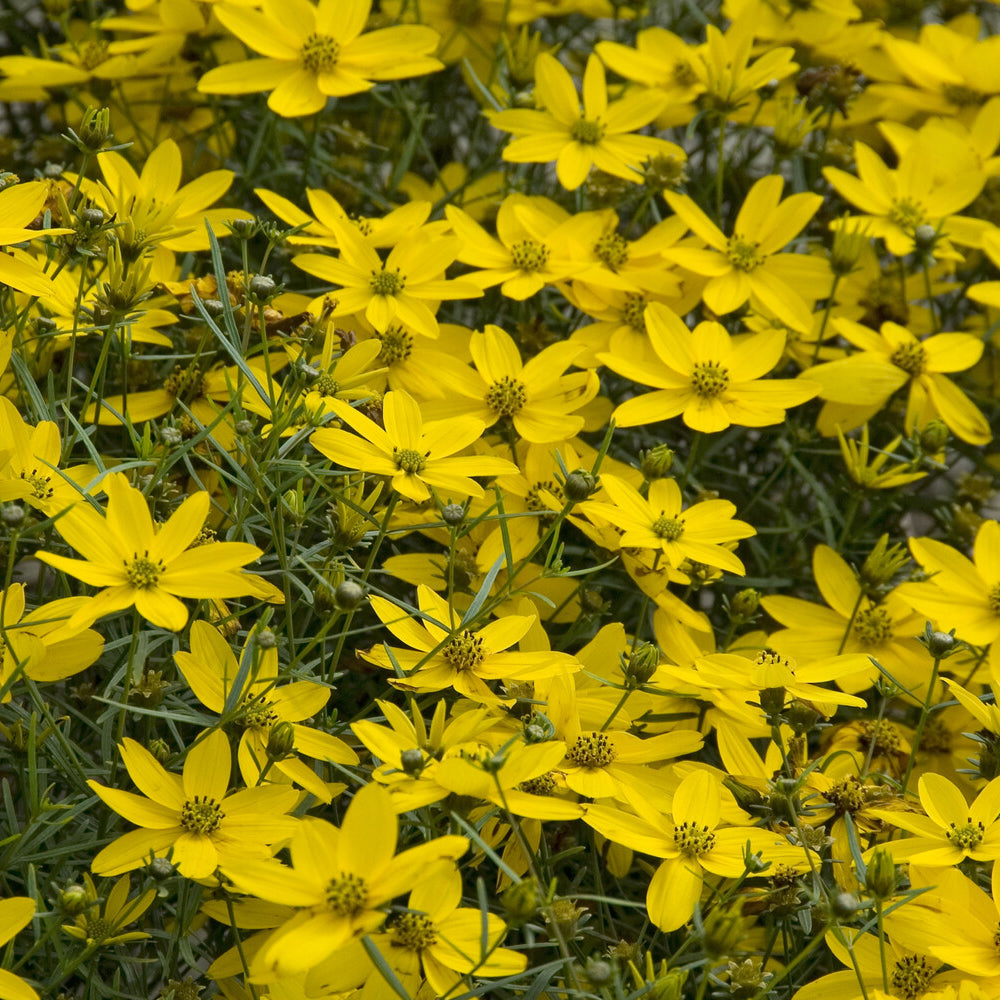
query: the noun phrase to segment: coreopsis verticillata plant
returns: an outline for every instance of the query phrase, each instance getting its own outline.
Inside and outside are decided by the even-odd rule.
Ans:
[[[643,162],[658,156],[671,156],[681,163],[685,157],[682,148],[654,137],[632,134],[655,119],[666,103],[666,98],[654,92],[631,91],[619,100],[609,102],[603,65],[596,55],[589,56],[583,79],[583,109],[570,75],[554,56],[542,52],[535,61],[535,102],[541,110],[514,109],[497,112],[487,116],[494,127],[514,134],[516,138],[504,146],[503,159],[517,163],[541,163],[555,161],[557,175],[562,186],[572,191],[581,186],[593,167],[635,183],[641,183]]]
[[[449,835],[434,838],[397,854],[398,821],[387,790],[374,783],[363,787],[355,796],[339,828],[318,818],[307,818],[300,825],[290,844],[291,865],[247,860],[225,868],[225,874],[243,891],[262,899],[296,908],[296,914],[273,932],[257,954],[256,967],[289,976],[313,968],[353,938],[376,930],[385,921],[387,904],[433,874],[435,862],[458,859],[469,848],[466,837]]]
[[[653,301],[645,307],[644,322],[654,357],[642,359],[614,353],[598,354],[599,361],[637,383],[652,386],[656,391],[628,399],[613,412],[616,422],[625,427],[647,424],[681,415],[686,425],[697,431],[716,432],[733,425],[763,426],[784,421],[786,409],[803,403],[817,394],[820,387],[805,380],[761,379],[780,362],[784,351],[784,335],[773,329],[734,340],[720,323],[702,322],[691,331],[671,309]]]
[[[384,427],[341,400],[331,399],[328,405],[341,420],[358,433],[352,434],[341,429],[323,427],[313,433],[310,440],[317,450],[343,467],[391,477],[393,489],[416,502],[428,500],[431,486],[449,497],[481,497],[484,489],[469,476],[493,476],[517,472],[517,467],[507,460],[490,456],[456,456],[481,436],[485,424],[474,417],[424,422],[419,405],[405,392],[397,390],[385,394],[382,411]]]
[[[331,799],[331,791],[314,770],[296,757],[296,752],[315,759],[350,765],[358,763],[358,755],[339,738],[300,723],[317,715],[328,702],[331,691],[324,686],[306,681],[279,684],[277,649],[253,648],[249,638],[241,657],[257,657],[252,667],[243,671],[227,640],[212,625],[200,620],[192,624],[190,634],[190,652],[176,652],[174,659],[194,694],[209,710],[222,714],[229,705],[243,731],[237,753],[240,772],[250,788],[257,783],[268,764],[268,740],[275,727],[283,722],[291,725],[293,738],[287,755],[274,761],[274,769],[325,802]]]
[[[313,114],[323,109],[329,99],[367,91],[378,81],[393,80],[435,72],[443,67],[433,56],[441,37],[432,29],[417,25],[397,26],[365,33],[372,0],[296,0],[290,5],[268,0],[259,11],[236,4],[217,4],[217,16],[225,28],[264,58],[221,65],[202,75],[197,88],[205,94],[242,94],[269,91],[268,107],[285,118]]]
[[[851,320],[842,318],[833,320],[837,332],[859,350],[845,357],[808,368],[803,377],[820,386],[819,394],[826,402],[817,424],[821,433],[832,436],[838,426],[844,433],[860,426],[886,405],[893,393],[908,385],[905,423],[907,430],[921,430],[932,420],[940,418],[956,436],[972,444],[983,445],[993,439],[990,426],[980,411],[945,373],[965,371],[975,365],[982,355],[983,341],[971,334],[941,333],[922,339],[903,326],[892,322],[883,323],[878,332]]]
[[[756,182],[744,201],[734,223],[732,235],[726,236],[690,197],[670,192],[664,195],[670,206],[707,245],[705,249],[677,247],[664,252],[667,259],[709,279],[702,293],[703,302],[718,315],[730,313],[749,301],[753,308],[762,309],[795,328],[810,329],[812,300],[828,292],[830,282],[828,265],[820,257],[780,252],[796,238],[817,212],[822,202],[821,196],[807,193],[794,194],[782,201],[783,177],[771,175]]]
[[[718,499],[702,501],[684,508],[680,487],[674,478],[657,479],[649,486],[648,497],[643,497],[635,487],[617,476],[605,475],[600,482],[611,501],[588,501],[580,505],[581,512],[589,518],[604,521],[623,531],[619,541],[621,548],[647,548],[655,550],[672,567],[679,567],[684,560],[692,560],[742,575],[745,571],[743,564],[725,544],[755,535],[755,530],[745,522],[733,519],[737,507],[729,501]]]
[[[88,785],[105,804],[141,828],[122,835],[98,853],[93,861],[92,870],[99,875],[116,875],[141,867],[154,858],[169,858],[183,877],[194,879],[207,879],[222,865],[239,866],[250,859],[271,856],[269,845],[290,838],[300,821],[285,814],[295,805],[299,794],[287,784],[269,784],[228,793],[231,760],[229,740],[221,730],[213,730],[187,750],[182,776],[167,771],[143,746],[127,737],[119,748],[126,769],[143,796],[88,780]]]
[[[263,554],[258,547],[242,542],[211,542],[192,546],[204,526],[211,503],[204,490],[187,497],[167,521],[158,526],[153,523],[146,497],[120,473],[112,473],[102,481],[108,500],[104,517],[88,504],[79,504],[57,520],[57,528],[63,539],[85,558],[75,559],[55,553],[39,552],[38,558],[55,568],[102,590],[72,615],[67,627],[86,627],[103,616],[134,606],[139,615],[161,628],[179,632],[188,622],[189,612],[180,598],[227,598],[252,595],[280,603],[282,595],[263,579],[244,572],[243,568]]]

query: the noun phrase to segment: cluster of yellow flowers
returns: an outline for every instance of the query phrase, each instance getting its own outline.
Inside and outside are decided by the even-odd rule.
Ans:
[[[777,1000],[990,1000],[1000,996],[1000,549],[993,428],[1000,419],[1000,9],[985,3],[892,4],[871,0],[724,0],[721,5],[535,0],[45,0],[43,42],[15,23],[0,56],[0,98],[9,110],[0,187],[0,675],[0,777],[7,828],[0,838],[0,944],[11,940],[0,998],[221,995],[231,1000],[458,1000],[461,996]]]

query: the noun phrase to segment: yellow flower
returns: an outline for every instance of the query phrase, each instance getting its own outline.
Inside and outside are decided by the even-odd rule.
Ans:
[[[255,643],[259,660],[244,674],[226,639],[211,624],[198,620],[191,625],[190,652],[176,652],[174,657],[178,667],[199,701],[213,712],[235,719],[242,730],[237,756],[244,782],[251,787],[257,784],[268,761],[268,739],[274,727],[283,722],[291,724],[294,737],[288,755],[274,762],[274,768],[287,779],[295,782],[322,801],[329,802],[332,797],[330,789],[314,770],[296,757],[295,753],[344,765],[358,764],[358,757],[342,740],[300,723],[318,714],[329,700],[330,688],[305,680],[278,686],[277,649],[265,650]],[[242,656],[256,656],[248,638]],[[238,690],[233,690],[242,676],[243,680]]]
[[[243,789],[227,796],[231,756],[229,741],[223,732],[214,730],[189,749],[181,776],[166,771],[142,745],[126,737],[119,748],[127,771],[145,797],[89,781],[88,785],[108,806],[142,828],[125,834],[100,851],[92,863],[94,873],[113,876],[141,867],[154,857],[170,857],[181,875],[193,879],[209,878],[220,865],[240,866],[252,858],[270,857],[269,845],[292,835],[299,821],[285,814],[297,803],[298,793],[288,785],[272,785]]]
[[[468,476],[494,476],[516,472],[516,466],[506,460],[489,456],[458,456],[454,455],[482,436],[483,422],[472,418],[424,422],[417,404],[406,392],[394,391],[386,394],[383,401],[384,428],[340,399],[332,398],[328,404],[342,421],[358,433],[352,434],[344,430],[324,427],[314,432],[309,440],[320,452],[343,467],[392,477],[393,489],[419,504],[430,497],[429,487],[436,487],[450,497],[483,496],[483,489]]]
[[[705,249],[675,248],[664,252],[667,259],[709,279],[702,294],[705,304],[715,313],[721,315],[734,311],[749,300],[753,308],[766,310],[791,326],[801,329],[810,329],[812,300],[829,292],[828,264],[821,258],[798,254],[782,254],[781,250],[797,236],[815,214],[822,202],[820,195],[801,193],[780,201],[784,180],[777,174],[759,179],[752,187],[738,213],[731,236],[727,237],[689,197],[667,191],[664,195],[670,206],[709,247]]]
[[[371,9],[371,0],[321,0],[315,5],[307,0],[263,0],[262,11],[234,4],[217,4],[216,13],[223,25],[249,47],[266,58],[219,66],[202,76],[197,87],[204,94],[239,94],[269,91],[268,107],[281,116],[292,117],[320,112],[330,98],[368,91],[376,81],[393,80],[427,74],[443,68],[443,64],[432,57],[441,37],[430,28],[419,26],[396,26],[362,34]]]
[[[649,548],[659,551],[670,566],[676,568],[687,559],[742,575],[746,572],[743,563],[723,544],[757,534],[750,524],[732,518],[737,508],[731,502],[719,499],[699,502],[684,509],[681,492],[676,480],[669,478],[658,479],[650,484],[648,499],[643,497],[636,488],[617,476],[603,475],[600,482],[612,502],[590,501],[579,506],[587,517],[594,515],[623,531],[620,540],[620,548]]]
[[[846,438],[840,427],[836,428],[843,460],[848,473],[852,480],[866,489],[892,489],[924,478],[928,473],[914,470],[914,462],[900,462],[885,468],[890,457],[894,457],[902,439],[898,435],[882,449],[870,449],[869,426],[866,422],[861,429],[860,441]],[[869,457],[872,450],[876,453],[869,464]]]
[[[635,382],[655,387],[658,391],[633,397],[618,406],[613,415],[617,425],[627,427],[655,423],[681,414],[686,425],[697,431],[718,432],[734,424],[745,426],[761,426],[783,422],[786,407],[798,405],[815,396],[820,387],[802,380],[760,379],[782,360],[785,336],[776,328],[734,340],[719,322],[701,322],[691,332],[674,311],[655,301],[646,306],[644,317],[650,345],[655,353],[650,359],[612,353],[597,355],[600,362]]]
[[[79,504],[56,521],[57,530],[70,545],[85,557],[81,560],[41,551],[36,557],[59,570],[102,590],[70,618],[69,627],[84,627],[103,616],[135,605],[137,612],[153,624],[172,631],[182,630],[189,619],[187,609],[179,598],[218,598],[270,594],[269,600],[283,600],[265,581],[243,572],[243,566],[263,554],[258,547],[243,542],[212,542],[191,547],[203,526],[211,504],[206,491],[187,497],[167,521],[154,526],[146,497],[119,472],[103,480],[108,497],[106,517],[89,505]]]
[[[592,54],[588,59],[583,81],[583,107],[582,112],[572,77],[553,55],[541,53],[535,63],[535,101],[544,111],[513,109],[487,115],[493,127],[513,133],[517,137],[503,149],[503,158],[510,163],[543,163],[555,160],[557,176],[563,187],[573,191],[584,182],[593,167],[636,183],[642,182],[641,164],[655,156],[670,156],[680,162],[686,158],[680,147],[657,138],[630,134],[650,123],[664,107],[667,98],[653,92],[632,92],[609,104],[604,69],[598,57]]]
[[[895,391],[908,385],[907,409],[905,420],[907,430],[922,430],[931,419],[940,418],[955,435],[972,444],[984,445],[992,439],[990,426],[981,412],[945,374],[967,370],[977,363],[983,352],[983,341],[976,335],[960,333],[940,333],[920,340],[909,329],[892,322],[883,323],[878,333],[862,324],[843,318],[832,320],[838,333],[859,349],[855,354],[808,368],[803,377],[820,384],[820,398],[827,401],[816,425],[822,434],[832,437],[838,426],[845,432],[859,426],[884,407]]]
[[[149,888],[139,896],[129,900],[130,879],[128,875],[122,875],[107,894],[102,908],[101,898],[89,873],[84,873],[85,895],[90,904],[85,910],[77,915],[73,925],[62,925],[62,929],[71,936],[86,942],[88,948],[101,947],[147,939],[151,935],[140,931],[122,931],[125,926],[140,919],[156,898],[157,892],[155,888]]]
[[[0,246],[4,247],[28,242],[42,235],[56,235],[72,233],[70,229],[61,228],[44,230],[27,228],[38,216],[43,209],[49,193],[49,185],[45,182],[37,181],[21,184],[13,184],[0,191],[0,217],[3,221],[0,231]],[[6,253],[0,253],[0,282],[28,295],[41,296],[51,293],[51,279],[33,259],[25,255],[14,257]],[[4,60],[0,58],[0,69]]]
[[[336,305],[331,316],[362,314],[377,331],[385,332],[394,320],[427,337],[437,338],[439,330],[434,313],[440,300],[474,298],[482,296],[482,290],[469,280],[446,280],[443,274],[459,253],[461,242],[452,237],[429,237],[426,232],[415,231],[399,240],[384,260],[350,223],[331,217],[329,224],[335,235],[340,254],[337,259],[322,254],[300,254],[292,261],[305,272],[336,284]]]
[[[27,925],[35,913],[36,905],[34,899],[27,897],[10,897],[0,901],[0,945],[5,945]],[[37,992],[18,976],[6,970],[0,969],[0,995],[6,1000],[40,1000]]]
[[[467,850],[468,841],[459,835],[435,838],[396,855],[398,824],[387,790],[373,783],[362,788],[355,796],[339,829],[324,821],[312,818],[304,819],[290,845],[291,868],[274,861],[235,860],[223,870],[241,891],[272,902],[299,908],[295,915],[275,930],[260,950],[255,964],[262,971],[288,976],[313,968],[353,938],[374,931],[383,923],[385,905],[432,874],[434,862],[457,858]]]

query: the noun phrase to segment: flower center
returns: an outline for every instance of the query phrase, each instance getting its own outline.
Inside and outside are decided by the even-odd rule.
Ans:
[[[897,960],[890,974],[889,983],[893,995],[904,1000],[914,1000],[923,995],[929,982],[933,978],[934,972],[923,956],[909,955]]]
[[[918,342],[914,341],[900,345],[891,354],[890,359],[893,364],[912,375],[918,375],[926,370],[926,352],[923,346]]]
[[[643,334],[647,332],[644,314],[647,302],[643,296],[632,294],[626,294],[622,314],[625,320],[634,331]]]
[[[556,782],[554,778],[550,773],[546,773],[535,778],[524,781],[519,784],[518,788],[525,793],[546,796],[550,796],[554,794],[556,789]]]
[[[716,839],[714,835],[706,825],[699,826],[685,821],[674,828],[674,838],[675,846],[685,855],[697,858],[703,856],[713,849]]]
[[[533,240],[523,240],[514,244],[511,248],[511,254],[513,265],[525,272],[532,273],[542,270],[548,261],[550,251],[545,245]]]
[[[593,145],[601,141],[605,134],[605,127],[602,123],[581,117],[580,119],[575,122],[571,128],[571,137],[575,140],[581,143]]]
[[[268,701],[261,699],[256,699],[243,706],[238,722],[245,728],[268,729],[277,722],[279,718],[273,707]]]
[[[88,918],[86,920],[85,932],[88,940],[98,943],[104,942],[108,936],[112,933],[112,927],[110,923],[101,917]]]
[[[449,0],[447,13],[449,17],[459,25],[466,27],[470,27],[478,25],[482,19],[483,12],[481,0]]]
[[[42,475],[36,467],[29,471],[23,470],[19,473],[19,478],[29,483],[32,487],[31,498],[38,500],[43,500],[50,499],[54,494],[54,490],[50,485],[52,477],[48,475]]]
[[[369,897],[369,891],[364,879],[352,873],[343,873],[337,878],[331,879],[327,886],[326,893],[326,902],[328,909],[339,916],[348,917],[354,917],[364,909]]]
[[[727,391],[730,382],[728,369],[722,365],[710,362],[695,365],[691,375],[691,385],[696,394],[704,399],[711,399],[716,398]]]
[[[424,455],[412,449],[405,449],[393,448],[393,458],[397,468],[401,471],[407,474],[419,474],[426,466],[426,459]]]
[[[678,85],[683,87],[692,86],[698,82],[698,78],[689,62],[685,60],[680,59],[674,62],[672,69],[672,73],[673,81]]]
[[[331,397],[336,396],[340,389],[340,384],[331,374],[322,374],[312,385],[312,389],[324,397]]]
[[[987,597],[987,604],[992,614],[996,616],[1000,617],[1000,583],[996,583],[990,590]]]
[[[331,72],[337,65],[340,53],[340,44],[336,39],[329,35],[312,32],[308,35],[300,51],[300,60],[304,68],[309,72],[316,74]]]
[[[560,503],[565,503],[565,494],[561,487],[556,483],[550,480],[537,482],[530,487],[525,498],[528,509],[533,512],[552,513],[550,509],[543,501],[541,497],[541,492],[548,492]]]
[[[984,95],[970,87],[959,84],[944,84],[942,88],[942,94],[948,102],[961,107],[965,107],[982,103]]]
[[[888,640],[892,633],[892,626],[890,617],[884,609],[879,607],[873,607],[866,609],[860,609],[856,614],[853,626],[854,636],[861,645],[867,647],[880,646]]]
[[[626,240],[618,233],[609,233],[600,237],[594,247],[594,252],[603,263],[612,270],[616,270],[628,262],[629,254],[629,246]]]
[[[651,529],[657,537],[669,541],[676,541],[684,534],[684,520],[677,518],[666,516],[662,510],[660,515],[652,524]]]
[[[757,253],[758,243],[747,240],[739,234],[734,234],[727,242],[726,254],[735,268],[748,272],[753,270],[763,263],[763,258]]]
[[[566,756],[573,763],[584,768],[597,769],[603,767],[611,763],[616,759],[617,753],[612,743],[604,733],[594,732],[586,734],[579,734],[572,746],[567,749]]]
[[[921,203],[913,199],[904,198],[893,200],[888,213],[888,219],[893,223],[903,229],[914,230],[926,221],[926,213]]]
[[[89,72],[107,60],[109,56],[109,42],[102,40],[93,40],[82,45],[78,52],[79,64],[81,68]]]
[[[204,394],[203,382],[200,370],[196,364],[174,370],[164,381],[163,386],[165,392],[169,395],[175,397],[188,395],[197,386],[196,396]]]
[[[838,814],[851,813],[861,810],[867,803],[867,795],[865,787],[857,776],[849,775],[833,784],[824,794],[824,798],[834,806]]]
[[[501,379],[493,383],[488,390],[486,396],[486,402],[490,409],[500,418],[513,416],[521,410],[526,402],[527,394],[525,385],[520,381],[509,376],[505,376]]]
[[[862,722],[859,734],[859,743],[864,751],[870,751],[873,757],[882,756],[898,752],[901,748],[902,742],[897,728],[890,722],[884,719],[877,719]]]
[[[483,647],[483,639],[468,630],[464,630],[453,638],[441,649],[441,654],[452,667],[458,670],[473,670],[481,664],[486,657]]]
[[[374,294],[384,296],[394,296],[405,289],[406,281],[405,277],[401,275],[398,268],[394,271],[386,271],[384,265],[380,271],[372,270],[370,280],[370,286]]]
[[[180,820],[181,826],[190,833],[206,835],[211,834],[219,828],[224,815],[219,804],[212,798],[196,795],[193,799],[189,799],[182,805]]]
[[[388,928],[391,945],[417,951],[429,947],[435,943],[437,939],[433,922],[424,915],[412,913],[404,913],[392,922]]]
[[[971,816],[966,823],[961,826],[951,823],[950,829],[946,831],[946,839],[959,849],[966,851],[974,849],[982,842],[985,832],[985,826],[980,822],[973,823]]]
[[[385,332],[379,336],[381,348],[378,358],[379,363],[388,366],[407,360],[411,356],[413,345],[413,337],[397,326],[391,324]]]
[[[147,589],[155,587],[165,567],[161,560],[154,561],[148,558],[148,549],[142,557],[135,553],[132,560],[124,562],[126,578],[131,585],[138,589]]]

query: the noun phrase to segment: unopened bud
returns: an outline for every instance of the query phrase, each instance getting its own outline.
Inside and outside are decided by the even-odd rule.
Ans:
[[[21,523],[24,519],[25,515],[25,511],[24,507],[18,504],[9,504],[3,508],[0,514],[4,523],[10,526],[15,526]]]
[[[156,761],[162,765],[166,763],[171,756],[171,750],[169,745],[163,738],[154,738],[148,742],[147,749]]]
[[[66,915],[76,915],[84,912],[93,905],[94,901],[83,886],[71,885],[61,891],[58,898],[59,907]]]
[[[283,760],[291,754],[294,748],[295,734],[293,725],[287,721],[281,721],[271,727],[268,736],[266,751],[268,758],[273,761]]]
[[[91,107],[85,112],[77,133],[80,142],[88,153],[99,153],[113,137],[110,122],[110,109],[106,107],[98,109]]]
[[[275,634],[270,628],[265,628],[258,631],[256,637],[256,642],[260,649],[267,650],[274,649],[277,645],[277,639]]]
[[[449,503],[442,508],[442,517],[446,524],[452,526],[456,526],[462,523],[465,517],[465,509],[461,504]]]
[[[841,892],[832,899],[830,906],[832,914],[836,917],[842,919],[846,919],[851,917],[857,912],[860,907],[860,902],[857,896],[851,893]]]
[[[896,872],[896,866],[891,854],[885,847],[878,847],[871,856],[866,868],[865,881],[866,890],[875,898],[882,900],[888,899],[894,895],[897,887]]]
[[[760,593],[754,588],[745,588],[734,596],[731,603],[731,609],[734,617],[745,621],[751,619],[759,609],[760,603]]]
[[[630,687],[637,687],[649,681],[659,666],[660,658],[660,651],[657,645],[642,641],[636,641],[633,645],[623,664],[623,671],[627,682]]]
[[[507,920],[511,927],[517,928],[522,926],[536,914],[539,902],[539,896],[537,884],[534,879],[530,878],[511,886],[502,895],[501,900]]]
[[[410,776],[418,776],[423,769],[424,765],[424,756],[421,750],[416,748],[409,748],[401,751],[401,766],[403,771]]]
[[[933,631],[928,622],[923,635],[919,637],[919,641],[927,648],[929,653],[936,659],[944,659],[956,652],[962,641],[955,638],[954,628],[949,632]]]
[[[674,451],[664,444],[660,444],[647,451],[640,453],[640,470],[645,480],[650,481],[665,478],[672,467],[674,459]]]
[[[334,596],[338,607],[344,610],[353,610],[361,603],[364,598],[364,590],[359,584],[351,580],[345,580],[335,589]]]
[[[926,453],[933,454],[939,452],[947,443],[950,433],[946,424],[938,419],[931,419],[920,432],[920,446]]]
[[[585,976],[591,985],[599,987],[609,983],[612,977],[612,967],[606,960],[590,958],[587,962],[585,968]]]
[[[578,469],[566,477],[564,484],[564,492],[567,499],[575,503],[586,499],[595,491],[597,484],[597,480],[589,471]]]
[[[105,221],[105,213],[100,208],[94,207],[87,207],[79,211],[78,216],[80,222],[90,227],[96,228],[102,226]]]
[[[850,274],[857,269],[860,258],[869,241],[865,225],[848,219],[846,216],[836,228],[829,257],[831,269],[835,275],[842,277]]]
[[[248,291],[255,302],[262,303],[269,301],[277,293],[278,287],[274,279],[266,275],[255,275],[250,281],[248,287]]]

